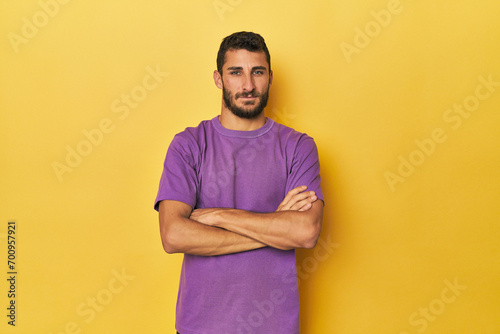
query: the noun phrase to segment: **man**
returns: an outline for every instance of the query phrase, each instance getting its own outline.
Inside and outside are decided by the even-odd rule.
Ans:
[[[320,185],[319,164],[316,146],[312,138],[266,118],[264,113],[273,76],[271,69],[269,52],[263,38],[251,32],[238,32],[227,37],[222,41],[217,58],[217,69],[213,75],[215,85],[222,90],[222,106],[220,115],[175,135],[168,149],[155,206],[159,213],[161,239],[166,253],[184,253],[176,313],[176,329],[181,334],[225,334],[246,333],[299,334],[299,304],[295,254],[294,248],[312,248],[316,244],[321,228],[323,210],[323,197]]]

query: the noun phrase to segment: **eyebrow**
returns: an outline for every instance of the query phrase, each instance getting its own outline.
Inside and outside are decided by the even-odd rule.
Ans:
[[[252,70],[266,70],[268,69],[264,66],[255,66],[257,67],[253,67]]]
[[[230,66],[227,70],[231,71],[234,70],[243,70],[243,67],[237,66],[232,66],[231,68]],[[264,66],[256,66],[251,69],[253,70],[266,70],[268,69]]]

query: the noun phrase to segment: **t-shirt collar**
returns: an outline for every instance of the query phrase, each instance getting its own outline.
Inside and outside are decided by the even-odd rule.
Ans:
[[[247,131],[232,130],[227,128],[223,127],[219,120],[219,116],[215,116],[211,121],[212,124],[216,130],[216,131],[225,136],[231,137],[244,138],[254,138],[259,137],[263,135],[269,131],[273,126],[275,122],[271,118],[266,117],[266,123],[261,127],[255,130]]]

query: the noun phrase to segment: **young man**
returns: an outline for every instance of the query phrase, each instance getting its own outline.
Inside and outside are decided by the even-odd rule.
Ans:
[[[223,91],[221,114],[192,128],[188,128],[175,136],[168,149],[155,206],[159,213],[161,239],[166,253],[184,253],[176,313],[176,328],[180,334],[216,334],[254,333],[293,334],[299,333],[299,304],[295,254],[294,248],[313,248],[318,238],[322,223],[323,197],[320,185],[319,164],[316,146],[312,138],[266,118],[264,113],[273,76],[271,69],[269,52],[263,38],[251,32],[238,32],[227,37],[222,41],[217,58],[217,69],[213,74],[215,85]]]

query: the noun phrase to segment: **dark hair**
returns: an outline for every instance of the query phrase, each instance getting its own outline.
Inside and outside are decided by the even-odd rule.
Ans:
[[[240,32],[234,33],[224,38],[220,46],[217,56],[217,69],[220,74],[222,74],[222,69],[226,59],[226,52],[230,50],[236,50],[243,49],[247,50],[251,52],[259,52],[263,51],[266,55],[266,59],[269,65],[269,72],[271,67],[270,58],[270,54],[266,45],[263,37],[258,34],[251,32],[242,31]]]

